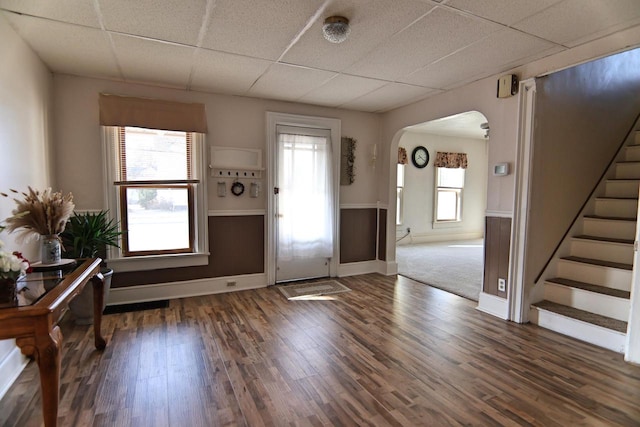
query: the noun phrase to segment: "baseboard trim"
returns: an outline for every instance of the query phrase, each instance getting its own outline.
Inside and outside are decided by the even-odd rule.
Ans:
[[[364,274],[375,273],[386,275],[390,275],[397,274],[397,263],[380,260],[372,260],[368,261],[340,264],[338,268],[338,277],[344,277]]]
[[[509,307],[508,302],[506,299],[493,295],[481,292],[479,296],[478,306],[475,308],[478,310],[494,316],[505,320],[509,320]]]
[[[138,285],[119,288],[111,288],[109,296],[108,305],[114,305],[170,299],[183,298],[197,296],[223,293],[262,288],[267,287],[266,273],[209,278],[186,281],[174,282],[146,285]],[[235,282],[235,286],[227,286],[231,282]]]
[[[0,363],[0,401],[23,370],[27,366],[28,360],[21,352],[17,346],[15,346]]]
[[[338,267],[338,277],[342,277],[358,275],[378,272],[378,266],[376,260],[367,261],[348,263],[340,264]]]
[[[398,245],[416,244],[423,243],[431,243],[455,241],[470,240],[474,240],[483,238],[483,232],[467,232],[463,233],[441,234],[440,233],[434,234],[435,233],[423,234],[411,234],[409,239],[402,240],[402,243],[398,242]]]

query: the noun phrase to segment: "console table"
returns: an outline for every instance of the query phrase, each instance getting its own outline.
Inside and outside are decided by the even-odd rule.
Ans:
[[[92,282],[94,293],[94,332],[96,349],[101,350],[105,348],[106,342],[101,333],[102,310],[104,297],[103,290],[103,278],[100,272],[101,258],[93,258],[68,267],[42,267],[39,273],[28,274],[25,279],[18,282],[18,297],[13,307],[0,308],[0,339],[14,339],[24,355],[34,358],[38,364],[41,386],[44,424],[48,427],[57,426],[61,358],[60,353],[62,337],[58,323],[66,311],[69,301],[82,291],[87,283]]]

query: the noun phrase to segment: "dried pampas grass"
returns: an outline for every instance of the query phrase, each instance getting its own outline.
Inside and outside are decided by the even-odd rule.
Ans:
[[[20,239],[28,239],[42,235],[57,235],[64,231],[67,221],[73,213],[74,208],[73,197],[71,193],[65,196],[60,192],[53,192],[50,187],[41,192],[33,189],[30,186],[28,193],[20,193],[15,190],[11,190],[11,192],[24,195],[23,199],[13,198],[18,206],[12,212],[13,216],[6,219],[6,228],[10,233],[18,230]],[[4,193],[0,193],[2,196],[9,197],[9,195]]]

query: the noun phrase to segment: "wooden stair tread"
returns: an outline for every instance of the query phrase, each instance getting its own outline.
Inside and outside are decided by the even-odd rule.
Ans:
[[[602,237],[586,235],[578,235],[573,237],[577,239],[590,240],[591,240],[603,242],[620,243],[625,244],[629,244],[633,245],[634,241],[633,239],[624,239],[618,238]]]
[[[584,215],[584,218],[603,220],[610,221],[623,221],[636,222],[637,218],[627,217],[603,216],[595,215]]]
[[[619,298],[630,299],[630,292],[621,290],[582,282],[564,278],[559,277],[555,278],[547,279],[548,282],[554,283],[574,288],[582,289],[587,291]]]
[[[578,257],[574,256],[568,256],[560,259],[566,260],[583,263],[601,266],[621,269],[626,270],[632,270],[633,268],[632,264],[621,263],[601,260],[595,259]]]
[[[545,300],[540,302],[532,304],[532,306],[558,314],[567,317],[578,320],[622,333],[626,333],[627,329],[627,322],[622,321],[603,316],[553,302]]]

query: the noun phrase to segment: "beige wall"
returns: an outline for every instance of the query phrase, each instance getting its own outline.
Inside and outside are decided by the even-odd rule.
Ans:
[[[411,228],[411,239],[404,238],[399,244],[424,241],[439,241],[479,237],[484,234],[484,220],[486,204],[487,168],[487,148],[488,140],[445,136],[411,131],[402,134],[399,144],[406,149],[409,156],[416,146],[421,145],[428,149],[431,158],[427,166],[420,170],[409,163],[405,167],[404,208],[403,224],[398,229],[397,238],[405,236],[407,226]],[[462,201],[462,222],[453,224],[444,224],[434,227],[433,223],[434,213],[435,173],[434,161],[437,151],[450,152],[462,152],[467,154],[469,165],[465,172],[465,185]]]
[[[26,190],[29,185],[38,188],[44,188],[51,185],[49,161],[50,122],[51,76],[43,64],[11,28],[2,16],[0,16],[0,56],[2,63],[0,70],[0,190],[5,193],[10,188],[18,190]],[[0,398],[8,382],[20,371],[15,364],[15,358],[9,358],[9,354],[15,347],[13,340],[0,341]],[[38,260],[39,256],[35,243],[21,244],[15,242],[13,236],[2,233],[0,238],[5,244],[5,250],[21,250],[29,259]],[[9,216],[15,204],[10,200],[0,196],[0,221]]]
[[[138,96],[189,102],[205,103],[209,130],[206,141],[210,145],[266,149],[265,113],[269,111],[336,118],[342,120],[342,135],[357,139],[356,158],[356,178],[354,184],[341,187],[340,200],[342,204],[376,204],[378,195],[375,176],[377,171],[369,163],[372,146],[379,141],[379,115],[298,104],[232,96],[202,93],[62,75],[54,75],[54,98],[56,113],[56,178],[62,188],[73,192],[79,209],[98,209],[103,207],[101,132],[98,122],[98,94],[102,92],[123,95]],[[209,179],[209,210],[245,210],[266,209],[266,190],[258,200],[247,197],[216,197],[215,180]],[[267,181],[262,178],[263,188]]]

